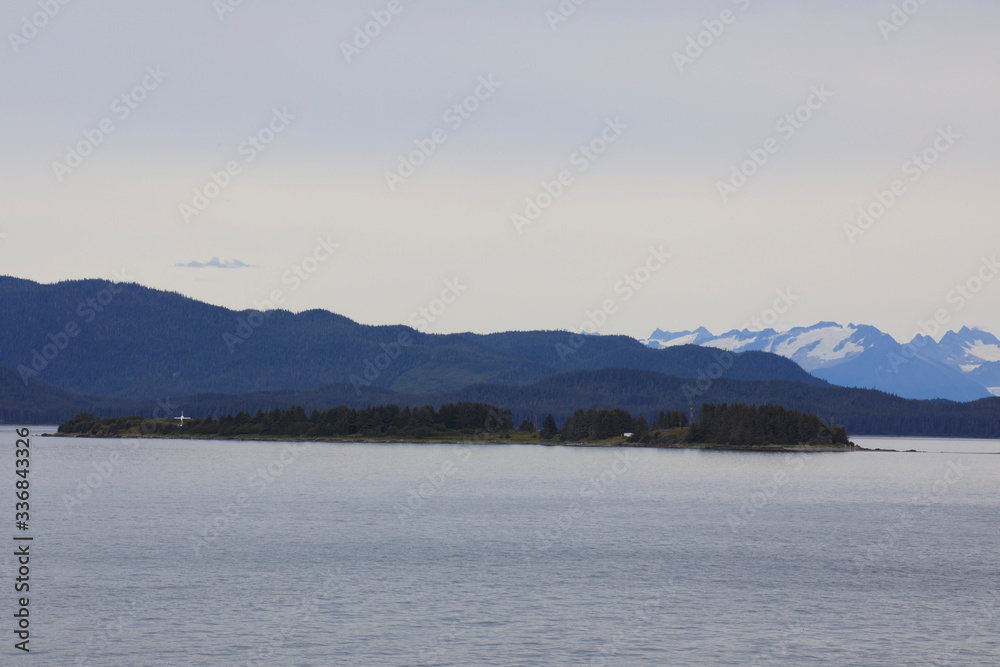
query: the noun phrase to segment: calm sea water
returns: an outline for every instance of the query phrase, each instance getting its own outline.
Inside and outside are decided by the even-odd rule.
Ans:
[[[35,438],[32,445],[31,653],[17,664],[48,665],[990,665],[1000,662],[1000,441],[856,439],[862,446],[922,450],[915,454],[865,453],[794,455],[651,450],[473,446],[249,443]],[[13,664],[13,586],[4,584],[1,664]],[[13,429],[0,428],[9,469],[13,469]],[[13,558],[3,558],[3,579],[13,579]],[[7,490],[4,512],[14,512]]]

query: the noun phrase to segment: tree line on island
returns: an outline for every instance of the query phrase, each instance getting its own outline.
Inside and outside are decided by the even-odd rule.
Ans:
[[[150,419],[136,416],[99,419],[88,413],[80,413],[58,427],[59,434],[111,437],[150,435],[181,437],[344,439],[356,438],[407,441],[458,439],[480,434],[513,441],[574,442],[626,441],[639,445],[662,445],[707,444],[742,448],[768,446],[819,445],[848,446],[848,435],[842,426],[830,425],[814,415],[773,405],[704,404],[692,424],[684,411],[660,411],[650,427],[649,420],[620,409],[577,409],[560,427],[551,413],[545,417],[540,429],[525,419],[515,431],[511,411],[484,403],[460,402],[443,405],[437,409],[429,405],[416,408],[383,405],[358,409],[342,406],[307,414],[302,406],[249,413],[241,410],[234,415],[188,419],[180,423],[167,419]]]

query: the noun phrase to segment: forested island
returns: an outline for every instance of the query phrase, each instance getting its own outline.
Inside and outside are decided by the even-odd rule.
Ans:
[[[774,405],[753,406],[741,404],[703,404],[692,424],[684,411],[661,411],[653,421],[620,409],[578,409],[560,427],[551,413],[544,418],[540,427],[525,419],[515,428],[510,411],[484,403],[462,402],[443,405],[437,409],[429,405],[412,409],[395,405],[383,405],[358,409],[342,406],[307,414],[301,406],[250,413],[241,411],[233,415],[184,419],[153,419],[137,416],[99,419],[88,413],[80,413],[58,427],[58,434],[91,437],[167,437],[171,438],[405,442],[480,442],[522,444],[558,444],[654,447],[690,447],[744,449],[822,448],[845,449],[853,446],[843,426],[826,424],[820,417]]]

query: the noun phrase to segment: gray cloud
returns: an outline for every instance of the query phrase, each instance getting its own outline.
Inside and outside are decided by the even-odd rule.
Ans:
[[[192,261],[185,263],[178,263],[174,265],[175,267],[190,268],[210,268],[229,269],[260,268],[255,265],[247,264],[237,259],[227,260],[221,260],[217,257],[214,257],[207,262]]]

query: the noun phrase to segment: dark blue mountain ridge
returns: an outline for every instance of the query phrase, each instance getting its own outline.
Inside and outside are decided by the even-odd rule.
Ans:
[[[827,383],[806,373],[795,362],[769,353],[733,354],[690,345],[655,351],[626,336],[591,336],[567,355],[568,333],[547,331],[511,332],[492,334],[427,334],[403,325],[369,326],[321,309],[295,313],[284,310],[239,311],[203,303],[180,294],[129,283],[83,280],[46,284],[10,277],[0,277],[0,363],[40,382],[77,393],[124,398],[140,398],[191,395],[208,392],[234,394],[280,390],[307,390],[338,383],[351,384],[356,391],[374,386],[410,394],[445,392],[473,384],[526,385],[565,371],[619,368],[654,371],[691,379],[712,375],[749,380],[782,379],[821,387]]]

